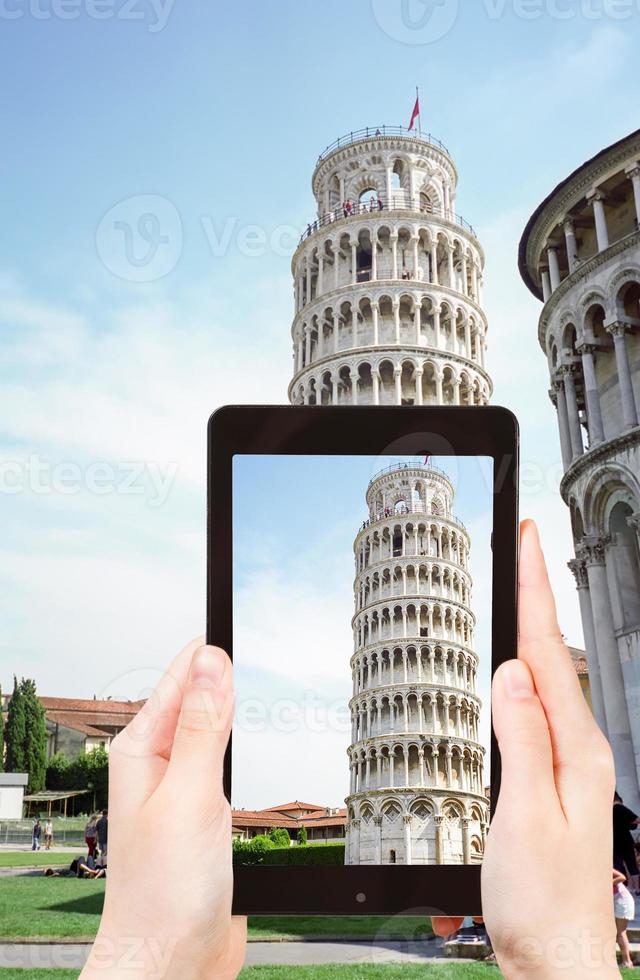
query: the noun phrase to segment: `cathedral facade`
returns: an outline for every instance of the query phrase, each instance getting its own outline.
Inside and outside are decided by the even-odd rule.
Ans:
[[[640,523],[640,211],[640,134],[639,130],[595,155],[556,187],[531,217],[520,244],[519,267],[526,285],[543,303],[537,335],[549,366],[551,400],[556,408],[564,473],[560,490],[569,509],[575,552],[569,564],[577,582],[594,713],[614,752],[618,791],[633,810],[640,808],[640,557],[638,538]]]

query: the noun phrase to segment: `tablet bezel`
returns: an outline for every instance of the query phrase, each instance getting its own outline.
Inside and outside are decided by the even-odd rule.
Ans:
[[[500,663],[515,656],[517,639],[518,453],[518,423],[512,413],[500,407],[381,407],[227,406],[212,414],[208,424],[207,642],[225,649],[233,660],[232,595],[232,457],[239,454],[298,455],[470,455],[494,457],[492,629],[492,675]],[[420,909],[420,914],[481,915],[480,865],[375,866],[313,867],[240,866],[234,868],[233,913],[238,914],[273,915],[395,915]],[[492,728],[491,741],[491,813],[492,817],[500,786],[500,758]],[[231,739],[224,763],[224,790],[231,800]]]

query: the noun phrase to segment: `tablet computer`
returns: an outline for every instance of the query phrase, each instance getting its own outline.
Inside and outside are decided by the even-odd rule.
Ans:
[[[516,653],[516,601],[518,428],[512,413],[493,407],[379,407],[242,406],[219,409],[209,421],[207,642],[223,647],[233,659],[237,701],[234,727],[224,766],[225,791],[231,803],[234,865],[234,913],[390,916],[418,908],[434,914],[481,914],[480,870],[488,828],[499,791],[500,763],[491,727],[490,688],[493,670]]]

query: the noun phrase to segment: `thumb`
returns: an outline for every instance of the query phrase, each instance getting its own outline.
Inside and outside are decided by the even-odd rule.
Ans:
[[[231,661],[223,650],[210,646],[203,646],[194,651],[184,691],[166,776],[170,780],[176,780],[181,787],[190,786],[192,791],[198,792],[199,786],[209,799],[212,787],[218,786],[222,792],[222,775],[224,755],[229,738],[233,714],[233,690]]]
[[[511,660],[502,664],[495,673],[492,688],[492,704],[493,724],[500,751],[502,773],[498,807],[504,806],[515,826],[524,813],[541,812],[546,807],[560,808],[554,778],[552,743],[545,712],[535,689],[532,673],[526,663],[520,660]]]

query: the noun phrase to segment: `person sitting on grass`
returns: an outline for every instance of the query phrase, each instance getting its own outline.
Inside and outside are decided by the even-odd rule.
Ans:
[[[81,856],[71,862],[68,869],[56,870],[50,867],[44,869],[44,875],[48,877],[66,877],[89,878],[101,878],[106,877],[106,865],[98,866],[92,857],[88,857],[86,860]]]

